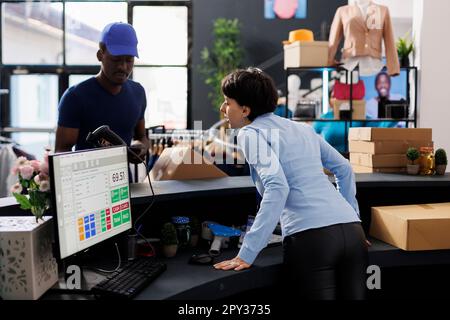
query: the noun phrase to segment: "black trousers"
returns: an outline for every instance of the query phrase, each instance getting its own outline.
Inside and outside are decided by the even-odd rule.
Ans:
[[[365,235],[360,223],[347,223],[334,225],[322,228],[306,230],[286,237],[283,242],[284,261],[283,286],[288,293],[296,292],[295,296],[305,299],[320,300],[332,300],[337,299],[360,300],[365,298],[366,292],[366,286],[368,255]]]

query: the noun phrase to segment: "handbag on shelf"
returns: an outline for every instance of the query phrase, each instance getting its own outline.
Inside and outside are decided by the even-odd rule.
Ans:
[[[365,85],[362,79],[358,83],[354,84],[353,83],[352,94],[352,98],[350,98],[350,90],[351,84],[346,84],[339,81],[336,81],[334,86],[333,97],[339,100],[363,100],[365,96]]]

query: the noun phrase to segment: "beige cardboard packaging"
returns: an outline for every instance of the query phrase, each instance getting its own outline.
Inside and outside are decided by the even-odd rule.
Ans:
[[[432,141],[432,128],[383,128],[361,127],[356,127],[354,128],[350,128],[348,138],[350,140],[368,141],[391,140],[401,141],[404,140],[429,141]]]
[[[396,206],[372,207],[372,217],[370,229],[370,235],[385,242],[402,249],[410,251],[450,249],[450,203],[441,203],[437,204],[410,205]]]
[[[380,155],[383,154],[405,154],[409,147],[414,147],[418,149],[418,150],[422,147],[432,147],[434,146],[432,141],[415,141],[405,140],[393,141],[389,140],[383,141],[363,141],[349,140],[349,152],[354,153],[363,153]]]
[[[204,157],[198,152],[189,147],[177,147],[165,148],[154,165],[150,172],[151,180],[177,180],[200,179],[216,178],[227,177],[228,175],[214,165],[211,160]]]
[[[407,159],[405,154],[393,154],[377,155],[373,155],[365,153],[350,153],[350,163],[355,164],[361,166],[377,168],[392,168],[405,167],[407,163]]]
[[[327,66],[328,62],[328,41],[297,41],[290,44],[284,46],[284,68],[311,67],[318,67]]]

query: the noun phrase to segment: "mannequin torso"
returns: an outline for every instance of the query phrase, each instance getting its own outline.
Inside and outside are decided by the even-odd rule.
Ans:
[[[371,3],[371,1],[369,0],[356,0],[355,2],[358,7],[359,7],[364,18],[365,20],[367,16],[367,12],[369,7]]]
[[[350,71],[354,70],[359,65],[359,71],[361,76],[370,76],[379,73],[383,69],[384,65],[379,59],[374,58],[370,56],[361,56],[357,57],[350,58],[344,61],[344,68]],[[369,7],[373,4],[371,0],[355,0],[354,5],[358,7],[364,20],[367,24],[367,16]]]

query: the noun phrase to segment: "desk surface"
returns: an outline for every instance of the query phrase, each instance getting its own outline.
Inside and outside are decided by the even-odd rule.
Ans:
[[[187,263],[193,252],[190,250],[178,253],[176,257],[162,260],[167,264],[167,270],[135,297],[139,300],[192,299],[218,299],[227,297],[250,290],[273,286],[280,282],[282,263],[282,250],[281,245],[263,249],[252,268],[240,272],[215,270],[212,266],[192,265]],[[450,264],[450,250],[407,252],[375,239],[370,239],[373,246],[369,248],[369,265],[377,265],[381,267],[420,266],[440,264]],[[50,291],[44,295],[43,299],[91,299],[94,297],[86,295],[62,294]],[[220,257],[216,258],[217,262],[234,257],[238,250],[229,250],[222,252]]]
[[[160,201],[179,199],[220,194],[224,196],[229,195],[238,194],[244,192],[255,192],[255,187],[249,175],[248,176],[228,177],[216,179],[194,180],[181,180],[155,181],[152,183],[156,198]],[[414,176],[399,174],[389,174],[376,173],[372,174],[355,174],[357,188],[405,187],[450,187],[450,172],[443,176]],[[143,204],[148,202],[152,194],[148,183],[130,184],[131,195],[133,204]],[[17,206],[14,196],[7,198],[0,198],[0,207]]]

